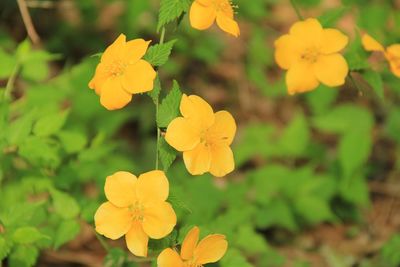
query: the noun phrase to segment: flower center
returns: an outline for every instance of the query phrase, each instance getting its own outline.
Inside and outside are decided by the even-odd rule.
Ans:
[[[316,47],[312,47],[305,49],[303,53],[301,55],[301,60],[305,61],[309,63],[315,63],[317,61],[320,54],[319,49]]]
[[[119,76],[123,74],[127,65],[126,63],[121,60],[114,60],[108,67],[107,71],[108,71],[110,75],[115,76]]]
[[[144,210],[144,206],[137,201],[134,204],[129,207],[129,211],[131,212],[131,217],[133,221],[139,220],[137,221],[143,221],[144,216],[143,215]]]

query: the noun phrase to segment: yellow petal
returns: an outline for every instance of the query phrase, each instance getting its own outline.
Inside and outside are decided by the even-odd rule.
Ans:
[[[295,38],[296,38],[298,43],[302,43],[308,46],[309,45],[319,45],[320,41],[320,38],[322,34],[322,27],[318,20],[313,18],[310,18],[303,21],[296,22],[290,29],[290,35],[291,35]]]
[[[215,176],[218,177],[222,177],[229,173],[233,171],[235,166],[234,164],[234,160],[233,153],[230,147],[226,145],[216,145],[211,147],[211,158],[210,173]]]
[[[224,13],[220,12],[218,12],[216,17],[217,25],[224,31],[236,37],[238,37],[240,34],[240,30],[237,22],[232,18],[231,18]]]
[[[183,267],[183,263],[178,254],[175,250],[173,250],[170,248],[166,248],[160,253],[157,259],[157,266],[160,267]]]
[[[196,259],[198,264],[203,264],[216,262],[220,260],[224,255],[226,251],[228,246],[228,242],[226,240],[224,235],[216,234],[211,235],[207,235],[204,239],[200,241],[194,253]]]
[[[137,179],[136,176],[128,172],[121,171],[107,177],[104,190],[107,198],[112,204],[118,207],[127,207],[131,205],[135,202],[136,198],[136,183]]]
[[[207,136],[207,140],[213,144],[221,144],[230,145],[232,142],[236,132],[236,125],[235,121],[233,117],[229,112],[225,111],[220,111],[215,113],[215,120],[213,125],[209,128]]]
[[[177,219],[174,211],[172,207],[169,203],[165,202],[152,202],[146,204],[144,210],[143,221],[142,223],[144,231],[148,236],[154,239],[159,239],[164,237],[168,235],[172,231],[176,224]]]
[[[181,255],[182,259],[187,260],[191,259],[193,257],[194,251],[197,245],[199,238],[199,228],[196,226],[190,230],[183,241],[181,248]]]
[[[214,122],[214,113],[212,108],[205,100],[198,96],[194,95],[186,96],[188,95],[183,94],[180,105],[180,109],[181,113],[185,118],[189,119],[191,123],[199,129],[204,130],[210,127]]]
[[[126,92],[122,87],[120,78],[109,78],[104,84],[101,88],[100,102],[106,109],[110,110],[114,110],[119,109],[125,106],[131,101],[132,97],[132,95]]]
[[[111,77],[109,73],[105,64],[103,63],[99,63],[96,68],[95,74],[89,84],[89,88],[94,89],[96,93],[96,94],[100,95],[101,92],[101,88],[110,77]]]
[[[395,44],[390,46],[389,46],[386,51],[385,55],[389,62],[392,73],[398,77],[400,77],[400,44]]]
[[[169,190],[169,184],[168,180],[163,171],[155,170],[148,172],[144,173],[139,176],[136,186],[136,194],[141,202],[152,201],[164,201],[168,198]]]
[[[191,6],[189,16],[190,23],[193,28],[200,30],[204,30],[210,27],[213,23],[216,17],[216,10],[211,6],[206,6],[201,4],[196,1],[195,0]]]
[[[102,55],[101,59],[101,63],[109,64],[110,63],[116,60],[123,60],[124,50],[126,42],[126,37],[124,34],[120,34],[118,38],[106,49]]]
[[[124,60],[125,60],[131,64],[136,62],[144,56],[146,52],[151,41],[146,41],[142,39],[133,39],[135,40],[128,41],[125,46],[124,53]]]
[[[147,255],[148,247],[148,239],[149,239],[145,232],[144,232],[141,224],[139,221],[135,221],[129,231],[127,232],[125,237],[127,246],[130,252],[137,256],[144,257],[148,256]]]
[[[299,59],[300,55],[297,47],[296,46],[296,39],[294,38],[290,35],[286,34],[277,39],[274,44],[275,46],[275,59],[278,65],[283,69],[289,69],[293,62]]]
[[[204,173],[209,171],[211,162],[211,155],[210,148],[203,143],[198,144],[193,150],[183,152],[183,157],[185,165],[190,174],[195,175],[199,175],[204,174]]]
[[[105,202],[99,207],[94,216],[95,226],[98,233],[103,235],[109,238],[114,240],[119,238],[126,234],[130,228],[132,223],[131,218],[131,214],[128,208],[119,208],[115,206],[109,202]]]
[[[342,55],[337,53],[335,54],[320,56],[317,61],[314,65],[314,72],[318,80],[322,83],[328,86],[333,87],[342,85],[345,83],[345,79],[348,73],[348,66],[346,61]]]
[[[321,52],[325,54],[329,54],[341,51],[348,43],[348,37],[342,33],[338,30],[334,29],[324,29],[322,33],[321,40]]]
[[[319,83],[314,73],[312,65],[302,62],[297,62],[291,66],[286,75],[286,83],[288,88],[288,92],[291,96],[296,93],[300,93],[312,90],[318,87]]]
[[[186,118],[178,117],[173,120],[168,126],[165,137],[166,142],[179,151],[185,151],[193,149],[200,141],[200,134],[197,129],[190,124]]]
[[[368,34],[364,34],[362,37],[362,44],[365,50],[368,51],[379,51],[383,52],[384,51],[384,47],[377,41]]]
[[[136,94],[151,91],[154,85],[154,80],[156,77],[156,73],[151,65],[145,60],[140,60],[135,63],[127,66],[122,77],[122,85],[126,91],[132,94]]]

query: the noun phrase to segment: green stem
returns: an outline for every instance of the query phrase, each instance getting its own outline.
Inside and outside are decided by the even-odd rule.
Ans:
[[[300,10],[296,2],[296,0],[290,0],[291,4],[295,11],[299,20],[304,20],[303,16],[301,15]]]
[[[96,232],[96,236],[103,248],[108,252],[110,249],[109,245],[108,244],[104,239],[102,236],[97,233]]]
[[[156,110],[156,121],[157,133],[156,148],[156,152],[155,169],[158,170],[159,168],[159,153],[160,139],[161,133],[160,129],[157,124],[157,121],[159,109],[159,94],[156,98],[156,104],[155,102]],[[163,27],[161,31],[160,39],[159,44],[163,44],[164,43],[165,35],[165,27]]]
[[[9,100],[11,96],[11,93],[14,87],[15,81],[17,77],[18,71],[19,73],[19,67],[20,69],[19,63],[17,63],[14,68],[9,79],[8,79],[4,93],[4,100]]]

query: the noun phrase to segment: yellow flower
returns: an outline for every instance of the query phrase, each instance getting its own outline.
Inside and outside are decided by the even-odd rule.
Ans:
[[[369,35],[368,34],[364,34],[362,38],[362,43],[364,47],[365,50],[369,51],[373,51],[382,52],[389,63],[391,71],[395,76],[400,77],[400,44],[395,44],[391,45],[385,49],[381,44]]]
[[[180,111],[183,116],[175,118],[168,126],[165,137],[166,141],[177,150],[183,152],[183,158],[187,169],[193,175],[199,175],[209,171],[213,176],[221,177],[233,171],[234,167],[234,160],[232,151],[230,147],[236,132],[236,124],[234,119],[230,113],[226,111],[221,111],[214,113],[210,105],[201,98],[195,95],[187,96],[183,94],[180,105]]]
[[[129,250],[136,256],[147,256],[147,247],[149,237],[155,239],[163,238],[171,232],[176,224],[176,215],[170,204],[166,202],[169,192],[169,183],[164,172],[155,170],[143,174],[136,178],[136,176],[128,172],[119,172],[107,177],[104,188],[106,197],[108,201],[102,204],[95,213],[94,219],[97,232],[113,240],[117,239],[125,235],[126,243]]]
[[[217,262],[223,257],[227,249],[228,245],[224,235],[216,234],[208,235],[198,243],[199,237],[199,227],[194,227],[189,231],[182,244],[180,256],[175,250],[168,248],[161,252],[157,259],[157,267],[199,267],[204,265],[204,264]]]
[[[290,29],[289,34],[285,34],[275,41],[275,58],[278,65],[283,69],[288,70],[286,76],[286,82],[289,94],[301,93],[315,89],[321,83],[331,87],[343,85],[348,72],[348,65],[343,56],[339,52],[348,44],[348,37],[335,29],[323,29],[318,20],[311,18],[304,21],[296,22]]]
[[[230,0],[195,0],[192,5],[190,9],[189,17],[190,21],[192,27],[199,30],[204,30],[209,28],[214,22],[216,20],[218,26],[224,31],[236,37],[240,35],[239,27],[237,23],[234,19],[234,13],[232,5]]]
[[[147,92],[153,90],[153,84],[156,74],[152,66],[146,61],[141,59],[146,53],[149,43],[141,39],[137,39],[126,42],[126,36],[122,34],[104,51],[101,57],[101,61],[97,66],[94,77],[89,83],[89,88],[94,89],[96,94],[100,95],[100,101],[103,106],[109,110],[113,110],[122,108],[130,102],[132,98],[132,94]]]

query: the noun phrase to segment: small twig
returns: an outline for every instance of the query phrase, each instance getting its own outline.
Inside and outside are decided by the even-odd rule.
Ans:
[[[304,19],[300,12],[300,9],[299,9],[297,4],[295,0],[290,0],[291,4],[297,15],[297,16],[300,20],[304,20]]]
[[[17,0],[18,6],[19,7],[22,18],[29,37],[32,41],[35,45],[36,44],[40,43],[40,38],[35,29],[30,15],[29,12],[28,7],[25,1],[26,0]]]
[[[27,2],[26,3],[29,8],[37,8],[50,9],[55,7],[55,3],[52,1],[41,1],[31,0],[27,0]]]

